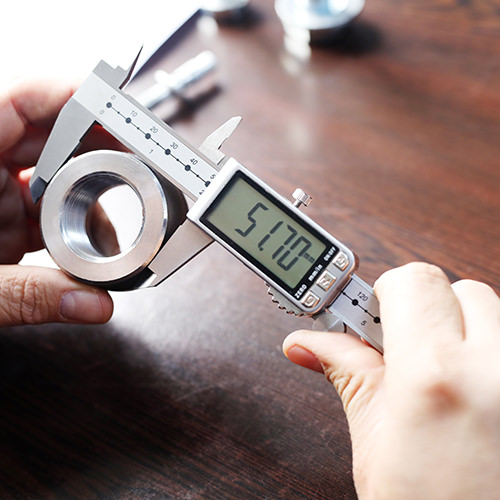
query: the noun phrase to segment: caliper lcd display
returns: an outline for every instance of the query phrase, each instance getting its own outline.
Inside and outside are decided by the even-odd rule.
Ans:
[[[326,252],[330,255],[338,250],[332,251],[332,244],[314,229],[309,227],[293,211],[288,209],[278,200],[251,179],[238,170],[200,219],[200,221],[257,267],[291,294],[304,282],[311,271],[323,258]]]

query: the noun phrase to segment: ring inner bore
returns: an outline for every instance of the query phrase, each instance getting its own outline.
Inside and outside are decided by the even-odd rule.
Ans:
[[[61,208],[62,212],[60,217],[61,233],[66,244],[73,252],[81,257],[91,261],[112,257],[126,253],[132,249],[140,237],[142,232],[144,219],[144,207],[143,200],[133,186],[122,177],[116,174],[108,172],[102,172],[84,176],[75,183],[67,193]]]

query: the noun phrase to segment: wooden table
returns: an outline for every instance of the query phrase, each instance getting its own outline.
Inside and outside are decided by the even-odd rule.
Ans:
[[[281,353],[281,342],[288,332],[311,324],[282,314],[270,301],[263,283],[215,244],[157,289],[115,294],[116,311],[110,324],[100,327],[47,325],[43,327],[2,329],[0,336],[0,499],[354,499],[348,431],[339,399],[323,377],[290,364]],[[281,25],[269,0],[252,0],[251,18],[243,25],[218,27],[202,18],[174,40],[135,84],[139,87],[150,83],[155,66],[169,70],[207,47],[219,57],[218,90],[169,120],[180,134],[196,144],[233,114],[243,116],[244,122],[223,148],[286,196],[299,186],[315,198],[307,213],[356,251],[361,261],[359,274],[370,283],[385,270],[416,259],[440,264],[452,279],[475,278],[500,288],[499,230],[500,138],[500,11],[495,1],[370,0],[350,35],[337,47],[317,47],[307,59],[284,49]]]

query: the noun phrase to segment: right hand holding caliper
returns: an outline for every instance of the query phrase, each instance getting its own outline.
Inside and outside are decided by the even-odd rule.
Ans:
[[[320,332],[295,332],[285,340],[284,351],[293,362],[314,370],[324,372],[341,397],[352,437],[354,480],[360,500],[408,500],[439,499],[444,500],[497,499],[500,491],[500,435],[497,428],[500,417],[500,300],[493,290],[485,284],[467,280],[450,284],[440,269],[424,264],[413,264],[387,272],[376,282],[375,291],[380,302],[385,351],[383,356],[351,335]]]

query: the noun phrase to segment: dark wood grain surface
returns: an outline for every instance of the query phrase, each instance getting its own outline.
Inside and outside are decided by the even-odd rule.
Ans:
[[[115,294],[116,311],[110,324],[98,327],[48,325],[0,330],[0,499],[355,499],[348,430],[339,400],[322,376],[292,365],[281,355],[281,342],[287,333],[310,323],[284,315],[269,301],[264,284],[224,251],[214,245],[157,289]],[[356,251],[360,259],[359,275],[370,282],[389,268],[419,259],[442,265],[451,279],[468,278],[483,280],[500,290],[499,228],[500,216],[500,6],[492,0],[370,0],[356,25],[336,47],[316,47],[307,59],[285,51],[281,27],[270,0],[252,0],[251,17],[242,25],[217,27],[206,19],[198,20],[167,46],[135,84],[136,90],[149,84],[155,67],[170,70],[207,47],[218,56],[217,91],[208,93],[182,112],[166,116],[178,132],[195,144],[232,115],[242,115],[243,123],[223,148],[286,196],[299,185],[315,198],[307,213]]]

